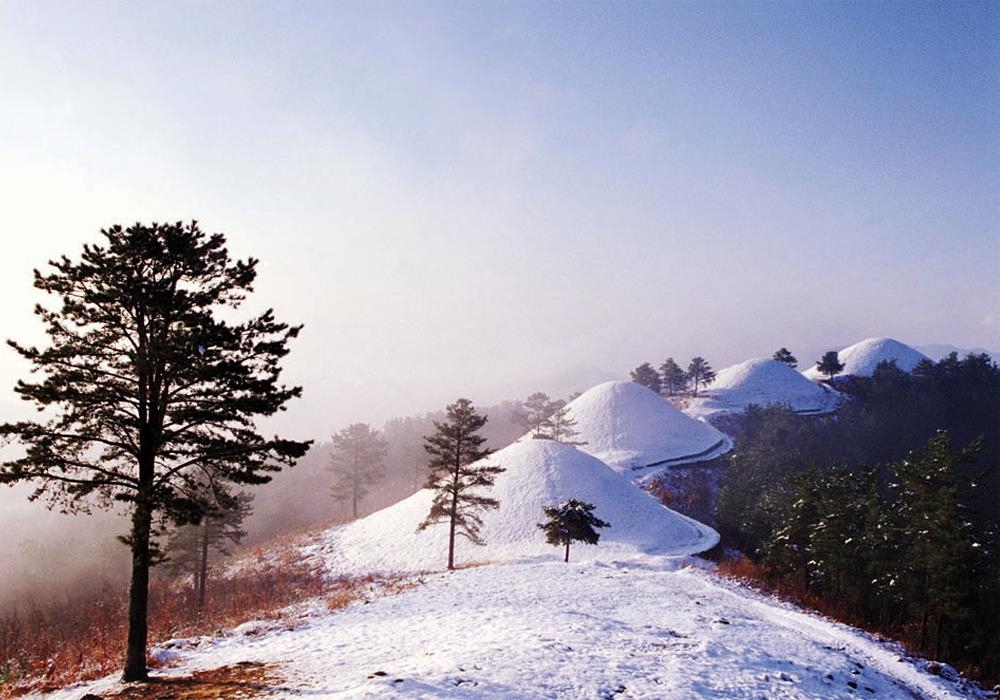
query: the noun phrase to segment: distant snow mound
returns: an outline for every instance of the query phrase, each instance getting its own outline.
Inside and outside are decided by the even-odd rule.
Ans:
[[[843,349],[838,353],[839,359],[845,366],[840,375],[872,376],[878,364],[884,361],[895,360],[898,368],[909,373],[920,361],[928,358],[916,349],[891,338],[869,338]],[[801,373],[811,380],[821,380],[826,376],[818,371],[815,365]]]
[[[824,413],[834,410],[839,404],[840,394],[824,386],[814,383],[788,365],[769,358],[755,358],[721,370],[711,384],[705,388],[702,396],[693,399],[687,411],[694,415],[708,415],[723,411],[741,411],[751,404],[762,406],[779,404],[784,405],[799,413]]]
[[[595,456],[620,472],[661,464],[689,462],[712,458],[732,447],[730,439],[710,425],[686,415],[649,389],[634,382],[616,381],[598,385],[568,404],[569,416],[576,421],[577,440],[585,442],[580,448]]]
[[[716,531],[669,509],[597,459],[570,446],[549,440],[525,439],[491,455],[485,462],[505,467],[492,488],[481,492],[498,500],[500,508],[482,512],[483,524],[481,534],[487,546],[479,547],[460,537],[456,543],[456,565],[540,555],[558,556],[561,552],[544,541],[544,533],[536,526],[544,517],[542,508],[572,498],[595,504],[595,515],[612,525],[602,530],[599,545],[573,544],[570,559],[581,561],[635,556],[641,552],[678,557],[707,550],[719,542]],[[416,530],[429,511],[433,495],[427,488],[394,505],[346,525],[330,528],[321,544],[313,546],[332,572],[439,570],[447,565],[448,524],[433,525],[418,534]]]

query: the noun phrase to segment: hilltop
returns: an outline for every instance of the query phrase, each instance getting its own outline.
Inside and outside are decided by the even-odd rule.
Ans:
[[[844,367],[840,375],[851,375],[867,377],[872,375],[879,363],[893,360],[902,371],[910,372],[921,360],[928,359],[923,353],[897,340],[882,337],[866,339],[840,350],[837,356]],[[813,366],[803,371],[803,375],[812,380],[824,379],[824,375]]]
[[[709,424],[688,416],[649,389],[634,382],[618,381],[603,383],[589,390],[568,404],[569,416],[576,421],[577,439],[582,442],[581,449],[595,456],[619,472],[629,472],[650,467],[706,460],[725,452],[732,447],[731,439]]]
[[[596,505],[596,514],[613,525],[602,533],[600,548],[580,546],[573,548],[573,559],[591,560],[595,557],[629,557],[641,553],[681,556],[708,550],[718,542],[718,535],[708,527],[668,509],[598,459],[575,448],[551,440],[525,439],[496,452],[484,462],[505,467],[489,494],[501,503],[498,509],[482,512],[485,547],[476,546],[460,538],[456,543],[458,562],[509,560],[527,556],[550,557],[554,549],[546,543],[536,524],[542,519],[542,508],[573,497]],[[428,513],[433,493],[425,488],[403,501],[345,526],[329,530],[318,547],[306,549],[307,556],[317,557],[330,572],[403,571],[433,570],[442,568],[447,547],[447,527],[435,525],[419,533],[415,530]]]
[[[701,395],[692,399],[685,411],[691,415],[704,416],[723,411],[738,412],[752,404],[760,406],[775,405],[787,406],[797,413],[827,413],[836,409],[843,398],[838,392],[809,380],[787,364],[766,358],[754,358],[719,371],[714,381],[702,391]]]

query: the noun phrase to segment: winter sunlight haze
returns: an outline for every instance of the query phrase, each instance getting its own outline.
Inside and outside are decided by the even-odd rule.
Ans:
[[[33,271],[64,255],[74,260],[111,225],[196,220],[205,233],[223,232],[233,257],[260,259],[245,315],[273,308],[278,320],[305,327],[281,362],[283,383],[302,387],[302,397],[259,425],[262,433],[315,443],[313,451],[259,492],[249,545],[348,518],[329,494],[331,434],[363,421],[390,436],[388,484],[353,500],[355,522],[320,536],[305,552],[334,576],[336,566],[434,567],[445,532],[416,532],[432,501],[422,441],[446,405],[462,395],[493,411],[484,438],[510,462],[496,489],[508,502],[485,522],[494,544],[482,558],[507,559],[512,602],[544,578],[584,588],[567,570],[600,576],[602,596],[627,585],[653,607],[662,588],[684,604],[664,602],[656,624],[682,630],[654,640],[638,611],[628,643],[680,645],[706,670],[711,656],[677,640],[689,635],[710,650],[723,623],[746,645],[769,635],[738,626],[745,621],[786,630],[761,655],[794,649],[806,697],[822,697],[827,682],[811,671],[828,662],[851,688],[849,653],[866,660],[871,693],[935,693],[947,682],[897,660],[880,642],[769,604],[673,559],[729,543],[718,523],[665,509],[668,468],[715,460],[705,494],[718,487],[724,455],[734,450],[733,414],[771,401],[800,416],[828,416],[855,399],[814,364],[829,350],[843,351],[848,376],[870,377],[883,359],[897,360],[902,374],[956,350],[1000,351],[1000,2],[636,2],[424,1],[67,2],[63,0],[0,0],[0,204],[5,226],[0,264],[0,337],[29,345],[47,342],[34,305],[57,303],[33,289]],[[124,512],[67,517],[29,500],[26,484],[0,488],[0,619],[7,602],[124,585],[129,569]],[[575,495],[613,494],[605,550],[575,548],[573,566],[541,573],[519,557],[555,557],[533,521],[544,506]],[[580,441],[525,442],[516,403],[536,391],[566,402]],[[683,397],[627,381],[637,364],[702,356],[718,371]],[[13,389],[31,366],[5,344],[0,347],[0,425],[36,415]],[[740,692],[786,681],[763,660],[747,670],[743,649],[720,656],[739,671]],[[477,614],[488,612],[503,579],[471,568],[452,579],[474,587]],[[419,611],[448,598],[448,580],[438,577],[402,598]],[[581,697],[605,682],[603,662],[582,664]],[[646,570],[605,558],[659,556]],[[345,674],[380,668],[358,651]],[[324,662],[305,655],[295,678],[308,678]],[[484,686],[503,696],[512,681],[499,672]],[[702,620],[684,585],[717,611]],[[380,631],[397,602],[372,605]],[[352,607],[344,629],[360,630],[368,619]],[[798,367],[770,358],[782,346],[797,355]],[[526,612],[518,623],[535,635],[545,625]],[[452,680],[434,667],[426,676],[450,692]],[[712,694],[692,684],[662,697]],[[234,465],[245,441],[216,461]],[[538,668],[555,697],[568,692]],[[224,644],[212,650],[220,664],[232,662]],[[211,469],[194,457],[176,470]],[[0,443],[0,457],[13,460],[15,446]],[[643,682],[659,667],[652,651]],[[702,478],[694,466],[678,480]],[[400,548],[380,550],[389,534]]]

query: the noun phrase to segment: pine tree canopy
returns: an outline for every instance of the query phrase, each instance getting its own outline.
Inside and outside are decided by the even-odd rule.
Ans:
[[[688,378],[687,374],[676,362],[672,357],[668,357],[660,367],[660,373],[662,380],[662,389],[667,395],[671,396],[685,389],[688,383]]]
[[[839,355],[837,351],[827,351],[816,364],[817,371],[827,375],[831,381],[835,375],[840,373],[844,369],[845,365],[839,360]]]
[[[343,429],[333,436],[333,447],[330,457],[329,469],[335,474],[335,482],[331,489],[334,499],[350,501],[354,518],[358,518],[360,501],[367,495],[372,487],[385,477],[384,463],[387,452],[387,445],[380,433],[364,423],[355,423]]]
[[[517,417],[518,422],[535,437],[539,437],[543,434],[546,421],[562,406],[562,402],[550,399],[548,395],[542,392],[534,392],[522,403],[522,411]]]
[[[787,348],[783,347],[773,354],[772,359],[788,365],[793,368],[797,368],[797,359]]]
[[[715,373],[708,362],[700,356],[696,356],[690,363],[687,370],[687,375],[693,386],[693,392],[696,396],[700,386],[704,386],[712,382],[715,378]]]
[[[644,363],[631,372],[631,377],[632,381],[647,387],[658,394],[661,393],[662,387],[660,376],[650,363]]]
[[[574,499],[570,499],[555,506],[542,507],[547,521],[536,525],[545,532],[547,543],[558,546],[565,546],[565,561],[568,561],[570,544],[574,541],[582,541],[593,546],[598,543],[600,535],[595,528],[610,527],[610,523],[604,521],[593,515],[594,505]]]

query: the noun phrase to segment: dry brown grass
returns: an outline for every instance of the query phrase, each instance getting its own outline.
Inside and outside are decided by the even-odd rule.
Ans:
[[[280,619],[280,609],[308,599],[326,597],[329,609],[340,609],[353,601],[373,594],[395,593],[415,584],[396,577],[341,578],[333,581],[325,580],[321,573],[298,562],[296,549],[290,539],[281,549],[269,548],[236,565],[228,578],[209,578],[206,609],[198,611],[195,593],[188,583],[155,578],[150,587],[149,642],[215,633],[253,619]],[[25,693],[105,676],[119,670],[124,659],[127,624],[127,591],[108,590],[90,597],[42,607],[28,607],[0,616],[0,698],[16,697]],[[166,694],[161,697],[227,697],[231,695],[187,695]]]

